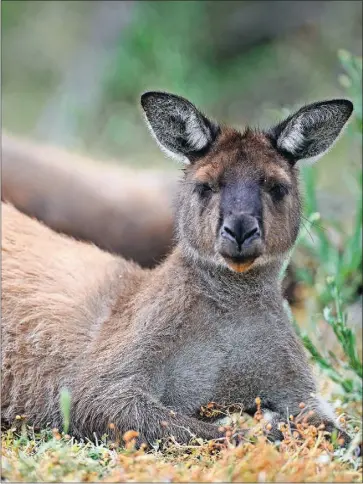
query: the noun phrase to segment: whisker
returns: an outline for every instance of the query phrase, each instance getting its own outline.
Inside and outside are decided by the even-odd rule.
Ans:
[[[320,228],[320,229],[325,231],[328,232],[328,229],[326,228],[314,221],[311,221],[306,217],[302,214],[302,218],[308,222],[310,224]]]
[[[306,230],[310,237],[313,243],[314,243],[314,239],[311,233],[306,224],[302,221],[302,224],[305,230]]]

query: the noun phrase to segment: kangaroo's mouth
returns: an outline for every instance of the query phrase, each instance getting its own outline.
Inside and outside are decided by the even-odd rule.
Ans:
[[[236,257],[233,258],[224,256],[224,259],[229,268],[235,272],[241,273],[245,272],[250,269],[253,264],[257,258],[257,257],[250,258]]]
[[[232,271],[241,273],[249,270],[254,263],[264,252],[264,245],[260,237],[247,246],[239,247],[234,244],[230,244],[228,240],[220,238],[218,242],[218,251],[227,265]]]

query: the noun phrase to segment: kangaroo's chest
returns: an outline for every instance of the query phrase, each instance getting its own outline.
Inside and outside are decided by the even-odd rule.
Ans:
[[[253,407],[255,397],[266,392],[275,377],[276,367],[274,355],[277,351],[277,340],[274,331],[268,330],[262,325],[251,320],[241,322],[237,321],[223,324],[206,326],[204,331],[190,337],[177,348],[165,364],[163,375],[163,391],[161,397],[164,404],[188,414],[195,414],[201,406],[211,401],[223,404],[241,404],[245,409]]]

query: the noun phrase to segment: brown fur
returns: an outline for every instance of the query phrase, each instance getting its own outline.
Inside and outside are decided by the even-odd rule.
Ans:
[[[266,137],[257,132],[248,129],[242,134],[230,128],[225,128],[220,135],[216,146],[204,157],[192,165],[187,171],[186,180],[190,181],[195,180],[209,183],[217,187],[235,180],[256,181],[263,180],[264,185],[268,186],[275,182],[284,182],[289,181],[291,188],[290,194],[278,209],[272,205],[269,197],[265,195],[263,199],[264,219],[264,227],[266,243],[265,251],[269,255],[282,254],[290,249],[297,235],[300,221],[300,198],[298,189],[297,168],[293,167],[267,143]],[[198,221],[199,232],[203,235],[198,235],[198,244],[201,243],[206,254],[214,252],[216,227],[221,200],[218,192],[214,198],[212,212],[207,218],[203,212]],[[190,226],[195,230],[196,221],[192,221],[186,216],[186,232]],[[186,190],[180,193],[184,197],[192,198],[191,192]],[[196,239],[196,234],[190,234],[191,239]],[[179,205],[188,206],[180,201]]]

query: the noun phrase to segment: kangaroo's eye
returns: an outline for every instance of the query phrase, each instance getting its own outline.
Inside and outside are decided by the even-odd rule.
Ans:
[[[198,183],[196,186],[196,191],[201,197],[205,197],[209,195],[214,191],[215,191],[214,187],[212,187],[212,185],[208,183]]]
[[[289,188],[290,188],[287,184],[279,183],[275,183],[270,186],[268,190],[271,196],[275,201],[279,201],[283,199],[289,192]]]

